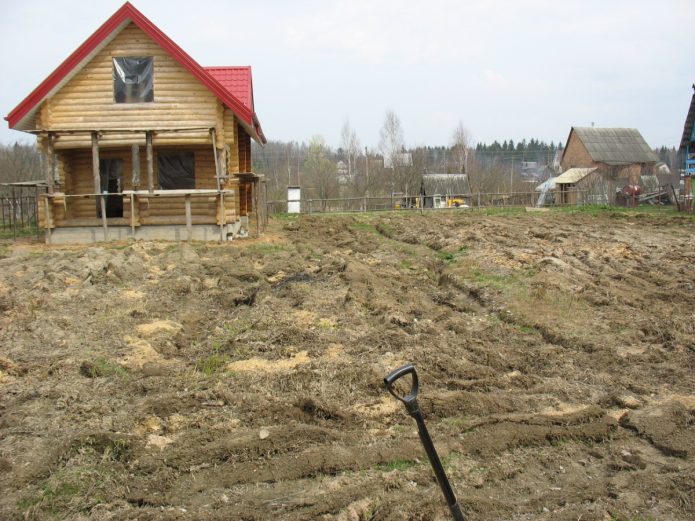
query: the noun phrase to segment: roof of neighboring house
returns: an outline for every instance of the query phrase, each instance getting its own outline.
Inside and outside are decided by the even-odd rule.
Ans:
[[[236,95],[236,84],[247,80],[239,82],[237,77],[245,74],[235,70],[241,68],[212,68],[217,70],[224,69],[236,69],[229,75],[237,78],[227,83],[227,74],[218,74],[225,77],[220,82],[215,73],[205,69],[131,4],[127,2],[117,11],[60,65],[27,97],[5,117],[11,129],[27,130],[32,116],[36,113],[43,101],[52,96],[64,86],[131,22],[141,29],[181,65],[190,72],[229,108],[233,111],[253,138],[262,143],[266,141],[253,106],[253,96],[248,94],[245,87],[238,90],[243,92],[241,98]],[[247,67],[248,84],[251,89],[251,70]]]
[[[535,187],[535,192],[540,192],[552,190],[555,188],[556,182],[556,177],[552,177]]]
[[[646,142],[638,130],[633,128],[605,128],[583,127],[571,127],[570,138],[573,131],[586,148],[593,161],[613,165],[623,165],[637,163],[656,163],[659,159]]]
[[[426,195],[454,195],[452,194],[461,195],[469,193],[468,178],[466,174],[457,173],[453,174],[441,173],[425,173],[422,178],[422,189],[423,187]]]
[[[690,107],[686,119],[683,133],[682,138],[680,144],[679,150],[684,150],[689,142],[693,140],[693,129],[695,125],[695,91],[692,96]],[[693,89],[695,90],[695,84],[693,84]]]
[[[595,166],[594,168],[572,168],[568,170],[554,179],[556,184],[574,184],[580,181],[593,172],[597,170]]]

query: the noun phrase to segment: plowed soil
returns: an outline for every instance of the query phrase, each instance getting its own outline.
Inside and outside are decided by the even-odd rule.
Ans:
[[[445,520],[449,515],[419,440],[414,422],[382,386],[385,374],[407,361],[416,365],[420,378],[420,405],[459,502],[470,520],[683,520],[695,518],[695,220],[673,213],[604,211],[482,214],[464,211],[417,214],[346,215],[272,220],[264,237],[225,244],[130,243],[77,247],[3,243],[0,255],[0,519],[163,520]]]

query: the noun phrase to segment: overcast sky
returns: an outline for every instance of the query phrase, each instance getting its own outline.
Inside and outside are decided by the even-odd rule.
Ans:
[[[565,141],[571,126],[637,127],[651,146],[678,146],[695,81],[695,1],[691,0],[549,0],[430,0],[248,1],[198,0],[133,0],[134,5],[202,65],[253,65],[255,107],[268,139],[303,141],[318,133],[333,147],[339,146],[341,124],[348,118],[364,146],[377,147],[386,110],[391,109],[400,117],[407,145],[447,145],[457,122],[462,121],[477,142],[530,139]],[[124,2],[116,0],[89,2],[82,0],[0,0],[0,69],[3,78],[0,103],[4,117]],[[31,141],[29,135],[9,130],[3,120],[0,142]]]

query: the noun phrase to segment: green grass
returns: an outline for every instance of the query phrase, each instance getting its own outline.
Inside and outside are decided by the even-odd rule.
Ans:
[[[349,228],[354,231],[370,233],[371,234],[380,235],[380,233],[377,229],[376,226],[370,223],[362,222],[355,223],[349,224]]]
[[[80,372],[85,376],[92,378],[117,376],[120,377],[125,377],[129,375],[128,369],[116,363],[100,357],[92,362],[83,362],[80,368]]]
[[[389,462],[378,465],[377,467],[380,471],[387,472],[396,470],[403,471],[408,470],[418,464],[414,461],[400,460],[394,460]]]
[[[447,264],[452,264],[456,262],[459,258],[468,254],[468,247],[462,246],[458,251],[454,252],[449,251],[445,250],[440,250],[436,252],[436,256],[441,260]]]
[[[265,255],[268,254],[272,254],[291,250],[291,245],[284,243],[260,243],[256,244],[252,244],[247,247],[248,251]]]
[[[14,234],[12,228],[7,228],[0,230],[0,240],[5,239],[11,239],[16,236],[17,237],[28,237],[37,235],[37,230],[36,226],[24,226],[26,227],[18,228]]]
[[[19,509],[24,512],[26,519],[42,519],[46,517],[50,518],[65,519],[78,512],[87,512],[96,505],[104,502],[110,486],[113,485],[113,477],[111,473],[101,467],[93,466],[85,466],[67,469],[63,469],[52,474],[42,485],[38,490],[23,497],[15,503]]]
[[[199,360],[195,365],[195,369],[208,377],[213,375],[224,367],[229,361],[229,357],[223,354],[213,353],[207,357]]]

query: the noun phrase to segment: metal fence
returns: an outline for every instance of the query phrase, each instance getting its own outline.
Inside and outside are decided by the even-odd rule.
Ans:
[[[30,235],[36,233],[38,237],[37,216],[37,195],[0,194],[0,231],[5,235],[11,234],[15,238],[19,235]]]
[[[538,192],[482,193],[432,196],[408,195],[399,194],[389,197],[365,197],[318,199],[303,199],[299,201],[300,213],[333,213],[402,210],[418,210],[423,209],[430,210],[460,208],[493,208],[516,207],[535,207],[540,205],[544,207],[571,206],[590,204],[598,204],[584,191],[572,191],[573,196],[565,203],[557,203],[550,193],[542,195]],[[268,214],[286,213],[290,202],[286,200],[267,201]]]

